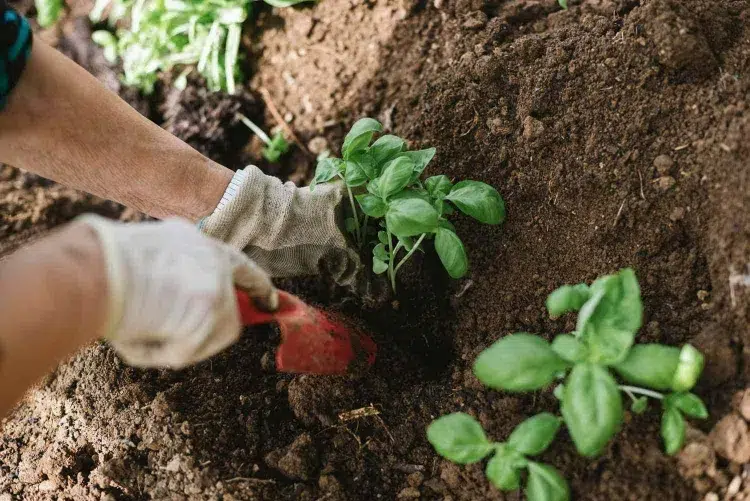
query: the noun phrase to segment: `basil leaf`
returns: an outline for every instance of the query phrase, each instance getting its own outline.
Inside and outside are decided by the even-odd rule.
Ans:
[[[429,194],[434,198],[441,198],[446,196],[450,191],[453,185],[448,177],[444,175],[439,175],[430,177],[425,180],[425,186]]]
[[[405,188],[409,182],[409,177],[413,167],[413,163],[407,158],[400,157],[391,161],[385,166],[381,175],[378,179],[379,181],[379,187],[383,198],[387,198],[399,192]]]
[[[35,0],[35,5],[37,12],[37,21],[41,27],[46,28],[51,26],[56,23],[59,18],[63,8],[63,0]]]
[[[408,188],[397,193],[391,197],[391,200],[397,200],[411,198],[416,198],[427,202],[432,204],[432,201],[429,195],[425,190],[421,189],[416,189]]]
[[[560,357],[569,362],[575,363],[584,361],[588,356],[588,350],[585,344],[584,344],[574,336],[569,334],[563,334],[556,336],[552,343],[552,348]]]
[[[687,391],[693,388],[697,382],[702,372],[704,365],[704,356],[696,349],[692,345],[686,344],[681,348],[678,363],[671,386],[674,391],[681,392]]]
[[[691,393],[674,393],[667,396],[664,401],[664,405],[668,407],[673,407],[677,409],[687,416],[699,419],[707,419],[709,415],[704,403],[699,397]]]
[[[380,197],[370,194],[362,194],[355,197],[364,213],[369,216],[375,218],[380,218],[385,215],[387,208],[386,204]]]
[[[366,188],[368,192],[382,199],[379,184],[379,179],[375,178],[371,182],[367,184]]]
[[[356,163],[370,180],[377,178],[380,174],[379,165],[376,164],[371,154],[365,150],[352,153],[349,157],[349,162]]]
[[[359,165],[359,164],[350,161],[346,161],[345,174],[345,181],[347,186],[351,187],[355,187],[360,186],[366,183],[368,179],[366,175]]]
[[[379,259],[374,257],[373,260],[373,264],[372,268],[374,273],[377,274],[381,274],[385,272],[388,268],[388,264],[383,261]]]
[[[670,406],[665,407],[661,422],[661,433],[664,443],[666,451],[668,455],[673,455],[679,451],[684,443],[686,434],[686,428],[685,421],[679,410]]]
[[[434,232],[437,227],[438,219],[438,215],[434,208],[428,203],[419,199],[404,199],[400,200],[395,200],[390,203],[385,216],[387,226],[393,234],[400,238]]]
[[[642,396],[634,400],[631,406],[631,411],[637,414],[641,414],[647,410],[648,406],[648,397]]]
[[[522,454],[532,456],[537,455],[547,449],[555,437],[560,425],[560,421],[556,416],[545,412],[527,419],[516,427],[510,436],[507,443],[514,449]]]
[[[533,462],[529,462],[528,467],[529,475],[527,480],[525,492],[527,501],[568,501],[570,498],[570,491],[567,483],[560,473],[553,467],[545,464]]]
[[[325,183],[337,176],[340,171],[344,166],[344,162],[340,159],[328,157],[318,160],[314,178],[310,186],[311,191],[314,190],[315,185],[319,183]]]
[[[614,275],[605,276],[596,280],[590,287],[590,298],[580,309],[577,322],[577,330],[590,349],[592,362],[608,365],[620,363],[626,356],[642,323],[642,305],[638,282],[632,269],[627,268]]]
[[[612,437],[620,428],[623,417],[622,401],[617,384],[609,372],[600,366],[588,363],[575,365],[566,382],[561,408],[563,418],[579,453],[588,457],[599,455]]]
[[[354,124],[345,138],[342,147],[342,156],[346,159],[355,152],[365,149],[369,145],[374,133],[382,131],[382,126],[378,121],[371,118],[362,118]]]
[[[453,186],[451,190],[445,198],[453,203],[464,213],[472,217],[485,224],[500,224],[505,218],[505,203],[496,189],[482,182],[466,180],[468,181],[462,181]]]
[[[378,231],[377,236],[378,234],[378,239],[383,245],[387,245],[389,244],[389,240],[387,234],[387,232],[383,231]]]
[[[456,229],[454,225],[449,221],[444,219],[440,219],[438,223],[438,227],[444,228],[453,232],[456,233]]]
[[[678,366],[680,352],[679,348],[657,344],[639,344],[632,347],[624,360],[612,367],[625,381],[636,385],[649,387],[658,390],[670,390]]]
[[[404,237],[398,239],[399,241],[407,252],[412,250],[414,245],[414,240],[410,237]]]
[[[578,311],[585,303],[589,298],[589,286],[583,283],[575,285],[565,285],[555,290],[547,296],[546,305],[551,317],[555,318],[572,311]]]
[[[553,382],[556,376],[566,368],[566,363],[555,353],[545,339],[526,333],[517,333],[504,337],[479,354],[473,366],[474,373],[480,381],[491,388],[512,391],[527,391],[541,389]]]
[[[429,425],[427,431],[428,440],[439,454],[455,463],[464,464],[478,462],[491,452],[493,446],[488,440],[482,427],[478,421],[467,414],[459,412],[440,417]]]
[[[455,279],[463,277],[466,273],[468,269],[468,259],[462,242],[458,236],[452,231],[438,227],[436,232],[435,243],[435,248],[443,265],[450,276]]]
[[[384,244],[380,243],[373,248],[373,255],[374,257],[386,262],[389,261],[390,257],[386,249]]]
[[[369,150],[376,164],[381,164],[393,159],[397,155],[405,149],[406,145],[405,140],[393,135],[384,135],[373,143]]]
[[[424,170],[436,153],[435,147],[422,150],[404,152],[399,155],[411,159],[414,165],[413,172],[411,178],[411,182],[418,180]]]
[[[520,476],[519,469],[514,465],[509,457],[498,453],[493,456],[488,462],[485,473],[487,477],[495,487],[501,490],[508,491],[517,490],[520,485]]]

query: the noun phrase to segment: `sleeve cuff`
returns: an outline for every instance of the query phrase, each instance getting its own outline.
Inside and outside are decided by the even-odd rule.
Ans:
[[[237,170],[234,174],[222,197],[214,211],[206,218],[201,219],[198,224],[198,228],[202,229],[206,220],[210,217],[222,211],[225,206],[235,197],[241,186],[248,177],[248,173],[244,170]]]

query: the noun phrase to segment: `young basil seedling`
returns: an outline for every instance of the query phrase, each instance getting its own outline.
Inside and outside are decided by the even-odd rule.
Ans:
[[[649,399],[661,402],[662,412],[661,433],[667,454],[676,454],[684,443],[686,427],[685,418],[707,419],[708,413],[701,399],[690,392],[699,379],[704,363],[703,355],[689,344],[679,348],[656,344],[633,344],[643,318],[639,284],[632,269],[626,268],[615,274],[600,277],[591,284],[566,285],[552,292],[547,299],[547,307],[552,318],[574,310],[578,312],[576,332],[557,335],[551,344],[539,336],[526,333],[512,334],[496,342],[479,355],[474,364],[474,374],[487,386],[495,389],[514,392],[539,390],[550,386],[554,381],[565,379],[553,390],[560,403],[562,419],[579,453],[590,458],[601,454],[623,423],[622,392],[630,398],[632,412],[639,414],[647,410]],[[432,427],[445,418],[440,418],[428,428],[428,438],[438,452],[449,459],[458,462],[443,445],[437,433],[449,435],[454,432]],[[528,499],[558,499],[559,491],[554,482],[539,483],[533,492],[542,492],[541,497],[531,497],[531,475],[527,484]],[[503,487],[490,477],[499,488]]]
[[[492,454],[487,464],[485,472],[487,477],[498,489],[508,491],[517,490],[521,483],[521,472],[526,471],[526,494],[528,501],[567,501],[570,497],[569,488],[566,481],[554,467],[545,464],[532,461],[528,457],[538,455],[545,451],[554,439],[560,426],[561,419],[549,413],[542,413],[527,419],[516,427],[506,442],[492,442],[488,440],[480,423],[468,414],[458,412],[441,417],[431,423],[426,431],[428,439],[438,453],[453,462],[460,464],[466,464],[478,462]]]
[[[422,246],[425,240],[434,239],[435,249],[444,267],[452,278],[460,278],[466,274],[469,266],[466,250],[454,227],[448,220],[455,208],[485,224],[500,224],[505,218],[504,200],[494,188],[482,182],[466,180],[454,184],[446,175],[437,175],[421,180],[423,172],[436,153],[434,148],[408,152],[406,142],[401,138],[389,134],[383,135],[373,142],[375,135],[382,132],[382,124],[371,118],[363,118],[355,123],[343,141],[340,159],[328,157],[319,159],[311,187],[338,179],[346,185],[351,216],[346,222],[347,228],[353,235],[358,247],[372,246],[373,270],[376,274],[386,273],[395,292],[397,271],[418,251],[423,251]]]
[[[289,144],[281,133],[277,132],[272,139],[259,127],[249,119],[243,115],[239,114],[238,117],[242,123],[248,127],[254,134],[266,144],[263,150],[262,154],[269,162],[274,163],[278,162],[281,156],[289,150]]]

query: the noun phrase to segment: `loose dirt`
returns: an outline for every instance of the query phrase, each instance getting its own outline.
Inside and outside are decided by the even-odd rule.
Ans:
[[[695,344],[707,354],[707,369],[697,391],[709,405],[711,420],[691,428],[688,448],[675,459],[661,453],[658,410],[627,416],[625,429],[598,460],[578,458],[566,434],[543,456],[569,479],[577,500],[743,499],[750,487],[743,464],[750,458],[749,408],[743,397],[750,365],[750,214],[750,146],[748,1],[576,1],[564,12],[552,1],[416,0],[362,2],[326,0],[312,7],[262,12],[253,39],[246,41],[255,72],[247,95],[229,100],[193,88],[175,98],[166,90],[138,109],[232,169],[259,158],[257,147],[230,117],[240,108],[268,127],[277,124],[260,89],[267,89],[273,105],[310,151],[337,149],[346,130],[358,116],[372,115],[417,147],[436,146],[439,152],[427,172],[481,180],[496,186],[505,198],[509,216],[503,228],[485,227],[460,217],[455,222],[471,259],[471,273],[461,281],[448,280],[432,252],[413,260],[400,282],[399,308],[364,306],[344,293],[311,279],[280,284],[312,301],[342,309],[368,326],[381,348],[374,370],[359,378],[294,377],[273,372],[273,351],[277,338],[272,329],[249,330],[237,345],[209,361],[184,371],[144,371],[125,367],[103,343],[88,347],[45,379],[3,424],[0,439],[0,499],[246,499],[279,500],[440,499],[445,500],[520,499],[521,493],[501,494],[489,486],[479,465],[459,468],[437,457],[425,439],[424,428],[435,416],[459,410],[476,415],[491,437],[502,439],[526,416],[556,406],[552,394],[512,395],[483,389],[469,370],[476,355],[500,336],[520,330],[551,335],[572,329],[572,318],[550,321],[542,306],[553,288],[633,265],[641,282],[646,317],[639,341]],[[7,167],[0,178],[0,250],[6,254],[20,243],[89,209],[132,220],[140,216]],[[307,180],[315,159],[298,149],[274,174]],[[124,89],[118,89],[132,103],[144,102]]]

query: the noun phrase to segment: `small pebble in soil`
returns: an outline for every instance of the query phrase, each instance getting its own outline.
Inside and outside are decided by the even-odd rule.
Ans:
[[[730,483],[727,489],[726,493],[725,498],[730,498],[734,496],[739,493],[742,484],[742,480],[740,476],[735,476]]]
[[[531,139],[539,137],[543,134],[545,129],[544,124],[540,121],[531,116],[527,116],[523,122],[523,137],[527,139]]]
[[[659,174],[663,176],[669,174],[674,162],[670,156],[662,154],[658,156],[654,159],[653,164]]]
[[[742,464],[750,461],[750,432],[746,421],[738,414],[732,413],[721,419],[715,426],[711,432],[710,437],[714,448],[719,455],[731,461]]]
[[[666,191],[672,188],[676,184],[676,180],[670,176],[663,176],[656,179],[655,182],[656,187],[661,191]]]
[[[670,215],[670,220],[674,222],[680,221],[680,220],[684,219],[685,213],[685,209],[682,207],[677,207],[675,208],[674,208]]]

